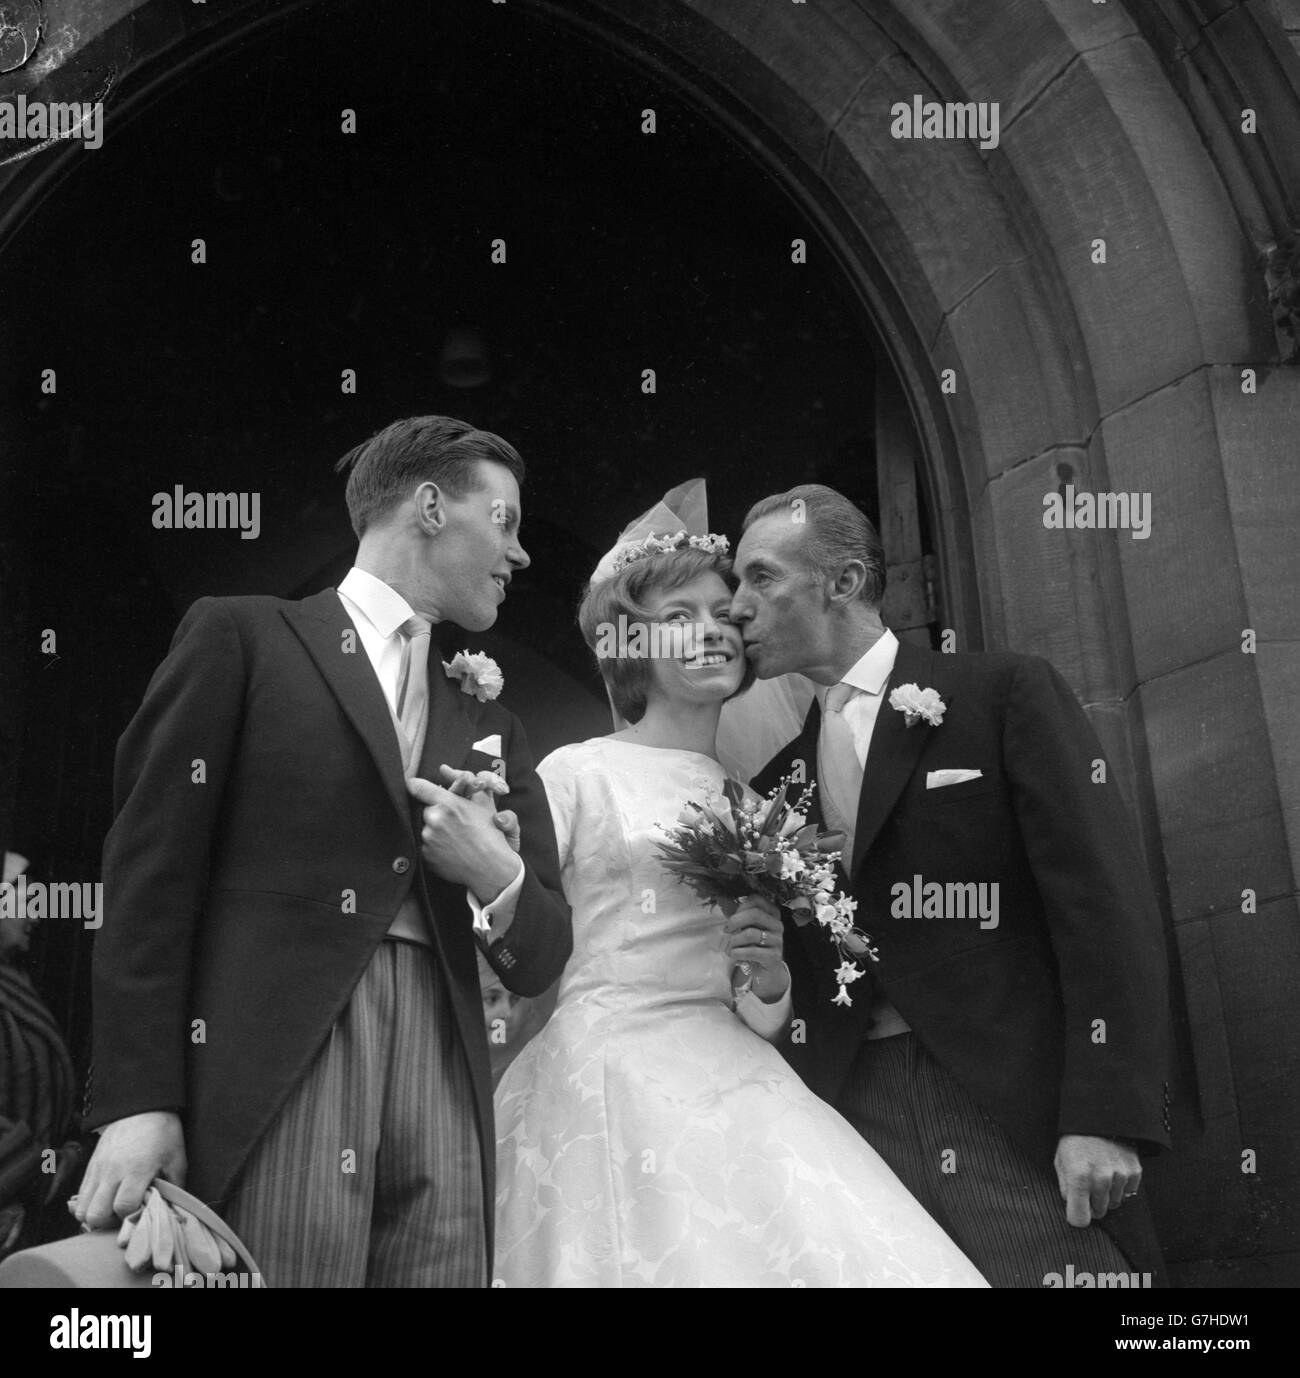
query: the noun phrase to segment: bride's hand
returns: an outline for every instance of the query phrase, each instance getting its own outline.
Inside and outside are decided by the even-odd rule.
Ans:
[[[450,793],[464,797],[474,797],[481,794],[495,797],[509,793],[509,787],[499,774],[484,770],[476,772],[451,767],[443,763],[439,768],[444,786]]]
[[[783,929],[779,908],[764,896],[749,895],[739,902],[737,909],[725,923],[725,949],[733,962],[748,964],[751,974],[751,990],[765,1003],[773,1003],[782,998],[789,986],[789,973],[783,962]]]

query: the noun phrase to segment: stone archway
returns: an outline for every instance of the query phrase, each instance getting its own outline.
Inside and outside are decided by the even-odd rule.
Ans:
[[[1165,1170],[1166,1237],[1185,1281],[1269,1282],[1295,1269],[1298,1244],[1280,1209],[1299,1127],[1275,1091],[1300,1065],[1286,994],[1300,965],[1295,892],[1300,802],[1296,739],[1284,706],[1300,696],[1300,563],[1292,539],[1300,502],[1289,463],[1300,424],[1300,373],[1279,365],[1258,255],[1300,219],[1300,62],[1274,8],[1186,1],[1081,5],[1064,0],[828,0],[748,7],[729,0],[527,0],[675,79],[773,173],[818,228],[871,313],[902,381],[918,435],[948,614],[960,647],[1010,647],[1048,655],[1078,690],[1130,793],[1175,938],[1196,1077],[1188,1073],[1184,1146]],[[304,2],[271,17],[261,3],[229,7],[219,20],[198,10],[150,29],[151,51],[133,55],[167,78],[243,28],[311,12]],[[1151,536],[1045,529],[1041,500],[1064,485],[1150,494]],[[999,143],[894,140],[889,107],[911,98],[998,103]],[[42,189],[35,173],[4,188],[7,215],[21,212]],[[157,6],[114,0],[119,25]],[[1257,1171],[1242,1172],[1242,1153],[1258,1155]]]
[[[1292,591],[1300,571],[1282,543],[1298,503],[1287,457],[1300,430],[1300,374],[1278,365],[1259,254],[1299,220],[1300,64],[1280,24],[1244,7],[1069,5],[1058,0],[766,6],[761,17],[721,0],[596,1],[545,7],[594,28],[687,83],[818,219],[873,313],[911,396],[959,643],[1007,647],[1048,655],[1073,682],[1130,791],[1175,935],[1197,1075],[1183,1095],[1199,1102],[1203,1128],[1166,1170],[1167,1240],[1185,1282],[1280,1279],[1295,1268],[1297,1242],[1277,1220],[1294,1134],[1271,1091],[1300,1061],[1277,970],[1297,971],[1295,884],[1296,832],[1295,736],[1280,706],[1300,685]],[[999,146],[984,151],[968,140],[904,142],[890,137],[890,105],[912,99],[999,102]],[[1045,529],[1042,498],[1064,486],[1150,494],[1150,536]],[[1252,1145],[1268,1143],[1273,1165],[1267,1177],[1241,1170]],[[955,392],[939,390],[944,369],[953,370]],[[1188,1198],[1213,1199],[1189,1215]]]

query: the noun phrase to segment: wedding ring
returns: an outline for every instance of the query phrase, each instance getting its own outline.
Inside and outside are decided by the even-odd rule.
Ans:
[[[766,943],[766,936],[765,931],[760,930],[760,936],[759,943],[760,947],[765,947]]]
[[[1139,1192],[1135,1191],[1124,1193],[1123,1200],[1131,1199],[1137,1196]]]

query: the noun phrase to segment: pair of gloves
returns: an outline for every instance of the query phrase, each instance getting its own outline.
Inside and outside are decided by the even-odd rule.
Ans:
[[[204,1274],[235,1271],[240,1265],[234,1250],[201,1221],[178,1205],[168,1203],[152,1185],[147,1191],[140,1207],[123,1221],[117,1237],[118,1245],[124,1249],[125,1263],[134,1272],[170,1272],[177,1266],[188,1272]]]

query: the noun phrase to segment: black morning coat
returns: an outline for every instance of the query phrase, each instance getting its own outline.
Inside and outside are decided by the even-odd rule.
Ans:
[[[495,1156],[491,1082],[475,946],[465,889],[434,876],[420,861],[421,807],[408,795],[392,717],[368,657],[336,592],[330,589],[297,603],[267,597],[203,598],[188,611],[117,749],[115,818],[104,849],[105,910],[94,953],[94,1066],[88,1096],[88,1128],[147,1110],[176,1109],[183,1115],[190,1191],[219,1209],[253,1147],[321,1047],[413,882],[431,917],[436,956],[471,1076],[480,1147],[490,1257]],[[506,986],[522,995],[538,995],[559,977],[572,948],[570,914],[562,895],[551,814],[519,721],[496,701],[480,702],[445,676],[435,647],[429,662],[429,723],[418,775],[440,783],[438,765],[492,770],[496,758],[472,746],[498,733],[510,792],[498,805],[518,814],[526,874],[512,926],[489,956]]]
[[[857,813],[850,891],[859,904],[856,923],[871,934],[880,955],[870,974],[930,1053],[1011,1136],[1050,1165],[1059,1135],[1080,1134],[1132,1141],[1143,1155],[1169,1145],[1167,1061],[1169,1054],[1168,971],[1161,920],[1132,819],[1100,745],[1073,692],[1046,660],[1014,654],[940,654],[902,641],[872,735]],[[832,1006],[838,960],[825,933],[814,924],[797,929],[787,917],[786,951],[793,978],[797,1042],[788,1037],[783,1050],[816,1092],[834,1104],[869,1029],[870,980],[851,985],[852,1007]],[[998,921],[910,914],[919,878],[924,883],[998,885]],[[1159,1257],[1143,1193],[1102,1222],[1137,1269],[1159,1272]],[[764,794],[785,774],[816,777],[820,711],[815,701],[801,733],[753,781]],[[940,725],[913,724],[887,702],[892,689],[907,683],[935,689],[947,703]],[[927,789],[927,773],[949,769],[980,770],[979,779]]]

